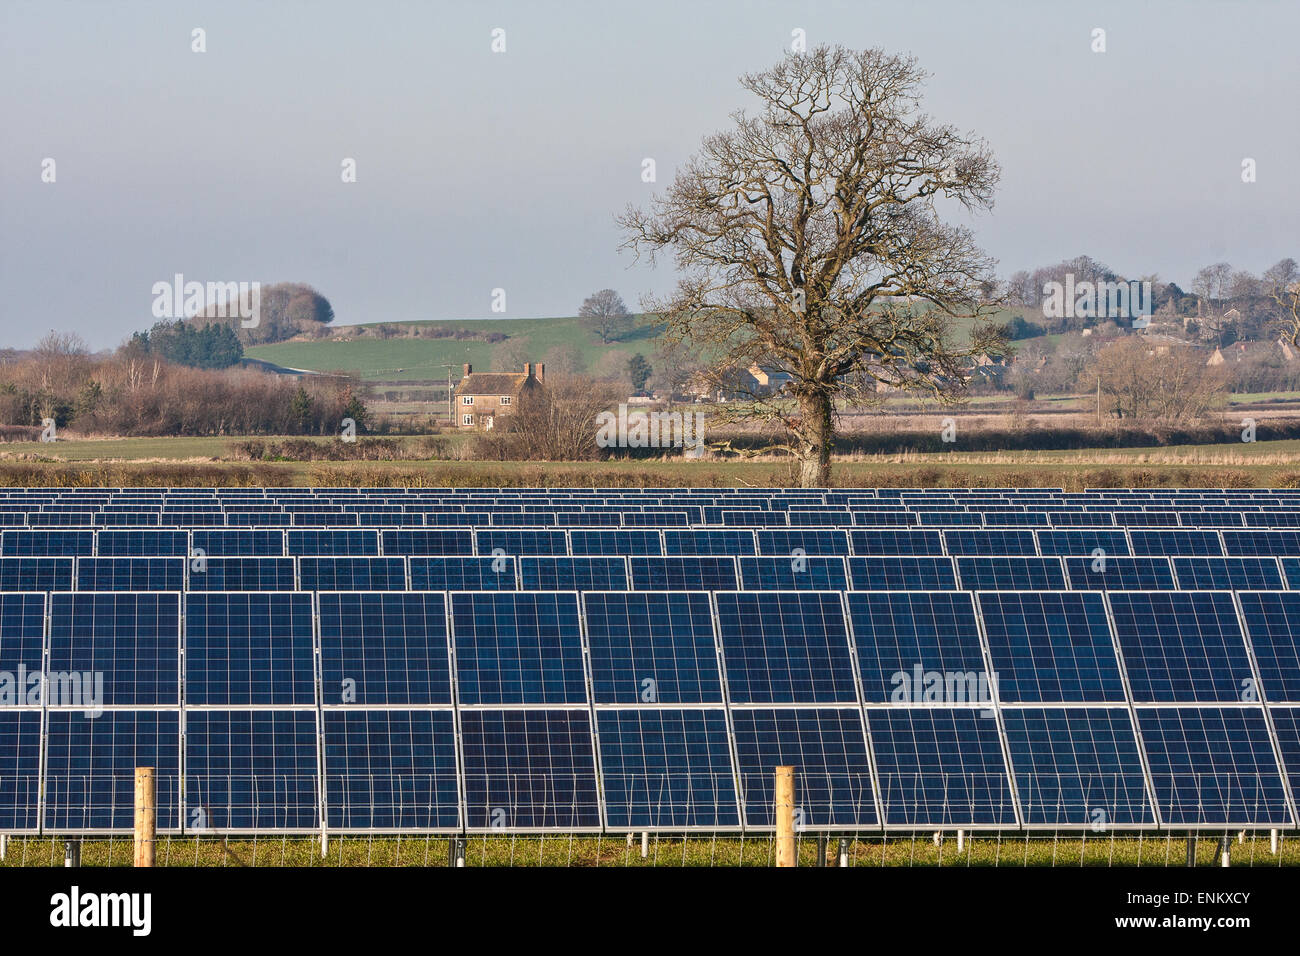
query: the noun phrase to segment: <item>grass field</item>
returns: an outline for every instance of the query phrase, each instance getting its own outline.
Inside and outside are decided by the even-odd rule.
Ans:
[[[848,838],[847,864],[858,867],[1183,867],[1187,860],[1185,839],[1164,834],[1115,837],[1100,835],[1086,839],[1007,835],[968,840],[961,853],[952,837],[937,845],[927,836]],[[618,834],[601,837],[554,834],[542,836],[496,837],[468,836],[465,847],[465,866],[686,867],[732,866],[771,867],[774,862],[774,840],[767,838],[651,835],[646,858],[641,858],[639,838],[631,844]],[[156,851],[157,867],[281,867],[448,866],[449,844],[447,837],[333,837],[323,859],[318,840],[295,837],[261,839],[160,838]],[[1252,867],[1300,867],[1300,841],[1282,839],[1278,855],[1271,854],[1268,837],[1249,837],[1242,843],[1231,837],[1230,865]],[[62,866],[64,851],[63,839],[12,837],[2,867]],[[127,838],[82,842],[82,866],[123,867],[132,866],[132,841]],[[1218,835],[1206,835],[1196,842],[1197,866],[1219,866]],[[797,840],[799,866],[817,866],[816,840]],[[838,849],[838,836],[831,836],[827,850],[833,861]]]

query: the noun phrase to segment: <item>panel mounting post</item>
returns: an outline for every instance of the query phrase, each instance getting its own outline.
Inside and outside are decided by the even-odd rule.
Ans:
[[[156,826],[154,769],[150,767],[137,767],[135,771],[134,804],[135,809],[134,824],[134,867],[153,867],[155,862]]]
[[[790,766],[778,766],[775,771],[776,862],[777,867],[796,867],[794,831],[794,768]]]

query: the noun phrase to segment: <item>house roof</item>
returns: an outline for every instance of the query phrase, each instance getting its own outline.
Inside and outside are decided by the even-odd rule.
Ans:
[[[510,373],[494,372],[480,373],[476,372],[465,376],[458,383],[455,390],[457,394],[494,395],[511,395],[519,391],[529,376],[524,373]]]

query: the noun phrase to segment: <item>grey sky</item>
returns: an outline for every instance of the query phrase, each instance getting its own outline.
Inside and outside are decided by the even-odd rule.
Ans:
[[[933,115],[987,138],[1005,171],[994,212],[975,221],[978,238],[1005,274],[1085,252],[1130,275],[1153,270],[1186,286],[1197,268],[1222,258],[1258,272],[1285,255],[1300,257],[1300,4],[1293,2],[1067,3],[919,2],[410,2],[37,3],[0,1],[0,345],[29,346],[48,328],[76,331],[100,348],[152,323],[150,286],[181,271],[189,280],[307,281],[331,299],[339,322],[489,317],[492,288],[506,288],[509,318],[572,314],[589,291],[612,285],[629,301],[672,285],[672,269],[632,267],[611,217],[629,201],[643,202],[732,110],[747,103],[734,79],[778,60],[800,27],[811,45],[824,42],[913,53],[932,74],[925,105]],[[657,160],[659,184],[641,183],[641,158]],[[1107,53],[1090,52],[1092,28],[1107,30]],[[340,182],[343,158],[357,160],[358,183]],[[1241,183],[1242,158],[1257,160],[1258,182]],[[207,30],[207,53],[189,50],[194,26]],[[57,183],[41,183],[41,161],[57,160]],[[494,27],[506,29],[507,53],[489,50]]]

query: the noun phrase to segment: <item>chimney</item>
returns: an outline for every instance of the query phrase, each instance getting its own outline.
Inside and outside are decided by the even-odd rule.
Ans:
[[[463,373],[466,377],[472,373],[472,365],[466,362],[463,366]]]
[[[532,377],[532,363],[524,363],[523,367],[523,371],[526,378]]]
[[[544,363],[537,363],[536,368],[536,379],[539,383],[543,383],[544,373]]]

